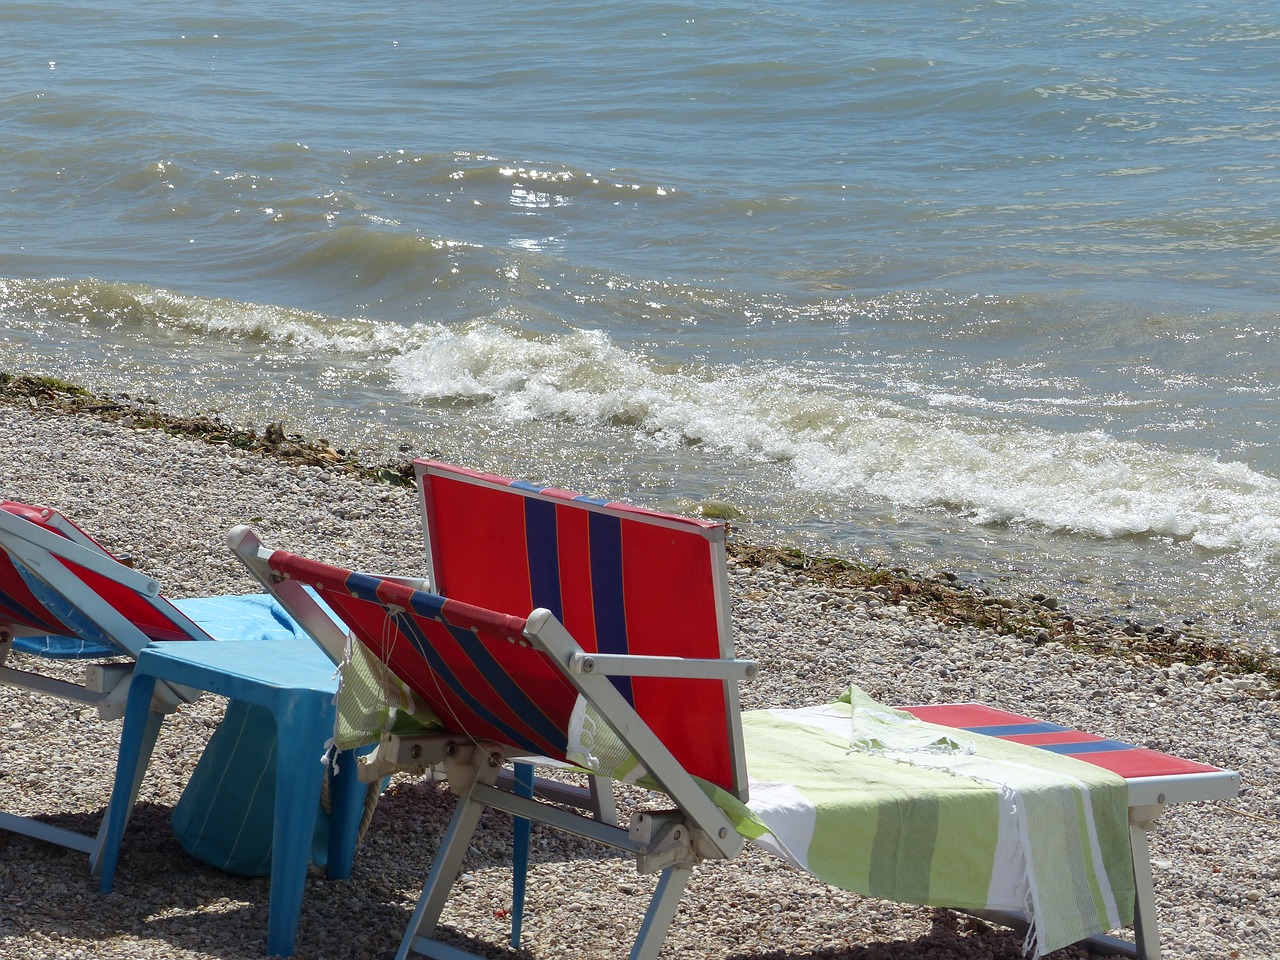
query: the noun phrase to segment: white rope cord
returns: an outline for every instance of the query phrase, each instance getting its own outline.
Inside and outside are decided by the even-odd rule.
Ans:
[[[459,717],[451,711],[451,718],[461,734],[472,743],[477,746],[481,743],[479,737],[471,733]],[[429,670],[431,676],[442,705],[447,704],[446,689],[438,673],[434,670]],[[431,619],[442,624],[447,630],[449,626],[442,615]]]

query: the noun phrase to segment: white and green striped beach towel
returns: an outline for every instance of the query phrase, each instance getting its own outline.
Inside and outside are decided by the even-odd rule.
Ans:
[[[878,704],[854,687],[846,701],[809,709],[750,711],[742,714],[750,787],[749,807],[738,809],[739,830],[756,843],[831,884],[870,896],[928,905],[1020,913],[1030,921],[1024,950],[1033,957],[1132,922],[1134,886],[1127,822],[1127,787],[1122,779],[1096,766],[1035,748],[929,724]]]

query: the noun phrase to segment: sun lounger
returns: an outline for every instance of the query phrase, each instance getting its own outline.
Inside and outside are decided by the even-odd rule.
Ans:
[[[1134,941],[1130,943],[1104,934],[1091,937],[1090,942],[1101,949],[1153,960],[1161,955],[1148,841],[1148,835],[1169,804],[1234,798],[1240,790],[1240,774],[1113,739],[1103,738],[1071,728],[974,703],[907,706],[901,709],[926,722],[1030,746],[1107,769],[1124,780],[1127,790],[1129,840],[1135,880]],[[991,914],[991,918],[1020,927],[1022,917]]]
[[[184,613],[160,595],[158,582],[124,565],[85,532],[57,511],[5,500],[0,503],[0,683],[96,707],[104,720],[121,717],[134,657],[152,640],[208,640],[210,636]],[[0,812],[0,828],[94,854],[96,839],[34,819]],[[42,658],[111,660],[87,666],[83,684],[8,664],[11,650]],[[188,692],[167,686],[158,693],[155,710],[171,710]]]
[[[325,663],[306,636],[267,595],[183,599],[171,602],[161,595],[158,582],[125,565],[60,512],[5,500],[0,505],[0,683],[96,708],[104,720],[121,718],[140,657],[152,652],[221,648],[224,644],[186,643],[181,641],[300,641],[308,659]],[[91,870],[101,872],[107,817],[95,835],[86,835],[28,816],[0,812],[0,828],[89,853]],[[197,697],[200,690],[163,680],[153,685],[151,694],[136,710],[136,748],[149,755],[165,714]],[[83,684],[38,670],[49,659],[86,661]],[[220,866],[220,842],[179,835],[192,854]],[[142,768],[129,777],[117,805],[125,819],[136,798]],[[223,797],[219,813],[224,822],[234,815]],[[306,749],[317,758],[327,733]],[[321,667],[329,687],[324,697],[333,695],[329,668]],[[272,662],[279,662],[285,646],[279,646]],[[25,655],[20,669],[12,652]],[[188,808],[199,805],[184,794]]]

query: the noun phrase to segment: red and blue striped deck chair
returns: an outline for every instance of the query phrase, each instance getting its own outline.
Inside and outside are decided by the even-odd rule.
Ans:
[[[477,472],[427,459],[414,462],[421,492],[429,574],[434,591],[444,596],[519,616],[540,607],[552,612],[584,650],[592,653],[718,659],[733,658],[724,524],[670,515]],[[727,683],[719,694],[683,702],[684,682],[658,676],[616,679],[618,690],[646,719],[687,770],[741,798],[747,793],[741,741],[734,740],[733,719],[738,709],[736,686]],[[673,734],[691,724],[702,733],[687,742]]]
[[[0,503],[0,683],[96,707],[104,720],[122,717],[133,657],[152,640],[208,640],[210,635],[160,595],[158,582],[128,567],[64,515],[55,510],[6,500]],[[29,817],[0,812],[0,828],[89,853],[95,861],[97,839]],[[9,665],[10,652],[26,653],[31,658],[107,661],[88,665],[82,684]],[[166,689],[167,707],[178,701],[178,694]]]
[[[1160,952],[1148,834],[1169,803],[1210,801],[1235,797],[1240,789],[1240,774],[1168,754],[975,703],[908,706],[904,710],[927,722],[1032,746],[1094,764],[1122,777],[1129,787],[1130,840],[1136,885],[1133,943],[1106,936],[1094,937],[1093,944],[1109,951],[1146,960],[1159,960]],[[997,915],[996,919],[1019,925],[1018,919]]]
[[[732,857],[741,850],[742,839],[695,778],[701,777],[733,792],[745,781],[737,725],[736,682],[754,674],[755,664],[721,656],[714,622],[710,658],[684,656],[681,644],[696,645],[686,626],[674,624],[659,653],[638,654],[631,648],[598,649],[596,632],[589,648],[578,641],[550,609],[543,607],[519,615],[412,588],[395,578],[358,573],[261,546],[255,534],[232,537],[236,552],[301,623],[323,622],[309,587],[353,634],[421,698],[444,726],[439,734],[418,737],[418,748],[443,763],[458,802],[398,955],[467,955],[432,938],[483,811],[489,807],[577,834],[634,854],[640,871],[662,873],[632,957],[655,958],[693,867],[703,859]],[[671,813],[637,814],[628,829],[496,785],[504,762],[538,756],[582,766],[598,760],[580,728],[584,707],[609,728],[629,770],[668,795],[677,807]],[[669,598],[677,611],[685,609],[679,600],[660,594],[647,598],[647,622],[660,624]],[[704,547],[703,525],[673,526],[658,515],[632,514],[628,518],[669,530],[693,531]],[[699,741],[715,740],[726,757],[717,757]],[[583,616],[580,600],[561,609]],[[655,686],[674,699],[660,701]]]

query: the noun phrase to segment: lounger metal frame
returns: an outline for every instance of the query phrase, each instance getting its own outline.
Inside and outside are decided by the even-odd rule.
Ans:
[[[14,637],[41,635],[48,632],[16,621],[0,622],[0,683],[96,708],[103,720],[123,717],[134,658],[151,639],[85,579],[80,570],[103,577],[112,590],[127,592],[191,640],[209,640],[209,635],[160,595],[160,583],[123,564],[57,510],[12,504],[40,519],[36,522],[8,509],[0,509],[0,562],[9,562],[41,605],[40,618],[67,627],[72,635],[98,644],[105,640],[116,647],[121,661],[86,665],[82,684],[7,665]],[[30,817],[0,812],[0,828],[89,854],[91,866],[96,872],[105,825],[92,837]],[[178,703],[193,700],[197,692],[170,685],[158,685],[152,708],[157,714],[171,712]]]

